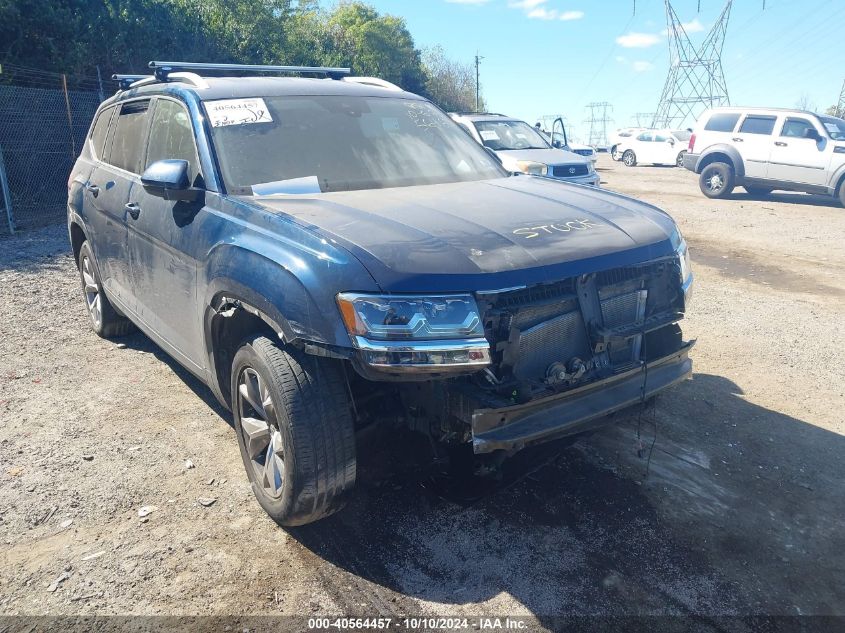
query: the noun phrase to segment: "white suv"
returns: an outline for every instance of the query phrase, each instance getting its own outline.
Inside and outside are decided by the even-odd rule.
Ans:
[[[837,197],[845,206],[845,120],[798,110],[726,107],[709,110],[700,118],[690,139],[688,151],[684,158],[684,167],[700,175],[700,189],[708,198],[728,197],[736,185],[742,185],[750,195],[767,195],[776,189],[806,192]]]

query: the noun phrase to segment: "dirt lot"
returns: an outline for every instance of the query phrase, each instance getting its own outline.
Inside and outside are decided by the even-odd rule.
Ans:
[[[663,395],[641,424],[646,456],[657,431],[650,462],[637,456],[638,416],[629,416],[568,448],[549,447],[511,466],[509,480],[470,504],[454,503],[424,487],[377,445],[361,453],[363,474],[353,503],[340,515],[306,529],[287,533],[268,520],[250,494],[229,416],[205,389],[139,333],[115,343],[99,339],[90,332],[63,226],[0,240],[0,465],[0,614],[483,614],[536,616],[542,625],[553,614],[694,614],[703,620],[731,614],[845,614],[845,361],[845,210],[824,199],[789,193],[755,201],[739,190],[731,201],[708,201],[699,192],[694,174],[675,168],[627,168],[601,156],[602,185],[665,207],[678,221],[691,246],[697,282],[685,334],[696,339],[694,379]],[[147,517],[138,518],[142,506],[154,507]],[[207,508],[198,499],[216,499]]]

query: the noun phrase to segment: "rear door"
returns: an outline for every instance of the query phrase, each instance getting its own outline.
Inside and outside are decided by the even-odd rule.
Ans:
[[[745,169],[745,176],[749,178],[767,179],[768,175],[768,165],[774,142],[774,131],[778,117],[774,115],[758,114],[747,114],[742,121],[737,131],[732,137],[733,145],[741,155]]]
[[[197,305],[197,255],[194,251],[204,242],[198,239],[196,217],[202,210],[203,202],[170,201],[147,192],[140,183],[131,189],[130,202],[134,207],[128,221],[133,293],[136,297],[138,317],[169,345],[182,363],[188,363],[199,369],[202,365],[202,344]],[[152,108],[150,132],[142,170],[158,160],[169,159],[186,160],[189,165],[189,177],[193,186],[203,187],[203,181],[189,112],[181,102],[167,97],[158,97]]]
[[[771,153],[768,177],[775,180],[823,186],[826,182],[826,171],[830,157],[830,152],[826,151],[829,144],[825,131],[816,126],[808,116],[786,116],[780,129],[779,134],[774,140]],[[814,130],[822,137],[821,141],[805,137],[808,130]]]
[[[109,297],[116,300],[119,306],[134,310],[134,301],[131,290],[131,274],[128,255],[127,212],[126,207],[133,184],[137,182],[147,129],[148,98],[123,103],[118,106],[111,123],[109,137],[106,142],[104,159],[98,162],[90,177],[86,191],[91,212],[90,221],[93,227],[95,256],[103,284]]]

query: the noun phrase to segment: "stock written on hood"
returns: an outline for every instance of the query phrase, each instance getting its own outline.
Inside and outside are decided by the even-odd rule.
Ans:
[[[559,236],[578,231],[585,231],[600,226],[595,220],[583,219],[564,221],[529,227],[523,227],[513,230],[513,234],[528,239],[532,239],[547,236]]]
[[[229,99],[204,102],[205,108],[212,126],[216,128],[234,125],[241,125],[259,123],[271,123],[273,120],[262,97],[247,99]]]

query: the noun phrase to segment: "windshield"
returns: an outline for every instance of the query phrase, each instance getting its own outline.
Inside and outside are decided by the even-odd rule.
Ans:
[[[834,140],[845,140],[845,120],[839,118],[828,116],[818,116],[830,136]]]
[[[358,190],[489,179],[506,175],[498,163],[447,116],[428,102],[413,99],[345,96],[286,96],[212,101],[203,103],[212,128],[212,136],[227,192],[244,195],[264,195]]]
[[[474,124],[485,146],[495,151],[504,150],[549,149],[550,145],[537,130],[523,121],[503,120],[478,121]]]

